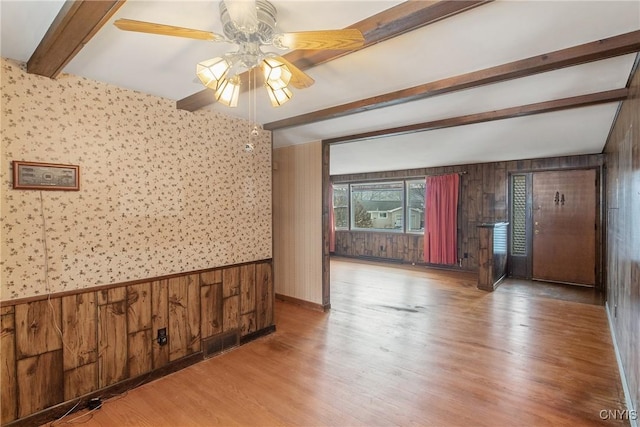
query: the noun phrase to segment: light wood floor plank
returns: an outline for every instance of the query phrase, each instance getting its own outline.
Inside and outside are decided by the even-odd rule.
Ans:
[[[507,281],[492,293],[476,290],[475,275],[397,266],[385,266],[341,260],[332,260],[332,311],[323,314],[278,301],[276,305],[276,332],[227,353],[202,362],[107,401],[83,426],[207,426],[211,425],[298,426],[571,426],[626,425],[622,422],[600,419],[601,410],[622,410],[624,401],[604,307],[571,300],[571,292],[544,292],[531,283]]]

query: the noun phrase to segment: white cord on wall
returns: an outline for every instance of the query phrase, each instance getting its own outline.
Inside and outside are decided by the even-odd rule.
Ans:
[[[56,319],[55,309],[51,301],[52,290],[50,285],[49,274],[50,267],[49,266],[46,219],[44,205],[43,194],[41,190],[39,193],[40,203],[40,209],[42,224],[44,260],[45,289],[48,295],[47,300],[51,313],[52,322],[55,330],[60,337],[62,343],[68,352],[75,357],[76,365],[79,365],[79,353],[71,348],[65,341],[63,337],[63,333]]]

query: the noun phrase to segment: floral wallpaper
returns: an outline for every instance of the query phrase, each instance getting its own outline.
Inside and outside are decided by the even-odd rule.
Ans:
[[[66,74],[55,80],[25,73],[25,64],[3,58],[0,90],[2,135],[0,172],[1,192],[1,273],[0,300],[6,300],[122,282],[270,258],[272,246],[271,213],[271,133],[264,131],[256,138],[254,152],[244,152],[244,145],[250,137],[251,123],[209,111],[189,112],[177,110],[173,101]],[[13,190],[11,160],[80,165],[80,191]]]

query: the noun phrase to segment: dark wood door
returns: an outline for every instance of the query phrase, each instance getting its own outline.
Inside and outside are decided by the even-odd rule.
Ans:
[[[588,285],[595,285],[596,249],[596,170],[572,170],[564,171],[539,172],[533,174],[533,261],[532,273],[534,279]]]

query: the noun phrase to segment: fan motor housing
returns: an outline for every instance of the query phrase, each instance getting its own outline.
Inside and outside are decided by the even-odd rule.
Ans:
[[[240,30],[233,22],[228,11],[225,1],[220,1],[219,5],[221,21],[223,25],[223,33],[229,39],[238,43],[245,42],[267,44],[270,42],[275,31],[277,12],[276,8],[269,2],[265,0],[256,0],[257,17],[258,21],[258,27],[256,31],[249,33]]]

